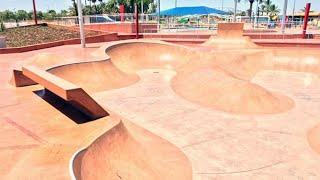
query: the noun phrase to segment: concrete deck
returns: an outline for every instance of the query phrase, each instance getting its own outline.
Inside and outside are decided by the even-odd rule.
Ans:
[[[139,145],[138,152],[134,153],[135,143],[128,145],[130,150],[122,153],[138,154],[133,158],[123,158],[122,154],[116,154],[121,159],[130,161],[129,171],[116,171],[124,174],[137,172],[141,173],[139,167],[150,167],[151,163],[146,161],[141,152],[147,151],[146,155],[155,154],[161,157],[162,147],[171,151],[174,155],[163,161],[165,166],[168,162],[168,168],[160,168],[153,164],[155,168],[147,171],[148,175],[139,177],[161,179],[161,174],[174,167],[181,167],[172,173],[186,172],[186,177],[176,175],[175,179],[187,179],[189,170],[194,179],[319,179],[320,173],[319,162],[320,158],[319,133],[320,116],[319,105],[320,79],[320,54],[317,49],[296,48],[264,49],[260,53],[255,49],[220,50],[193,46],[192,48],[158,43],[149,44],[141,42],[121,44],[108,51],[113,67],[128,75],[137,74],[140,80],[120,86],[104,88],[92,86],[62,73],[59,75],[58,68],[54,74],[90,90],[90,95],[103,107],[118,116],[108,116],[102,119],[79,124],[71,119],[82,119],[68,115],[41,98],[40,85],[16,88],[8,84],[14,67],[21,66],[32,56],[43,52],[61,55],[66,59],[75,59],[79,60],[95,59],[104,53],[95,53],[102,44],[93,44],[85,50],[73,45],[59,47],[19,54],[0,55],[0,88],[1,92],[0,113],[0,132],[4,138],[0,138],[0,164],[7,164],[0,167],[0,179],[46,178],[53,179],[69,179],[68,163],[73,153],[82,148],[88,147],[88,151],[97,152],[94,148],[96,140],[111,129],[119,117],[124,120],[124,125],[132,135]],[[95,170],[102,175],[110,169],[106,168],[109,164],[98,164]],[[140,146],[144,141],[138,141],[143,137],[152,137],[153,146]],[[73,71],[77,70],[90,72],[84,67],[70,69]],[[104,142],[100,149],[113,147]],[[100,161],[95,161],[87,155],[92,165]],[[110,163],[116,167],[114,171],[124,166]],[[84,173],[82,178],[95,179]],[[255,102],[252,107],[249,102]],[[86,162],[81,161],[92,169]],[[190,94],[183,94],[184,90]],[[164,154],[162,158],[169,156]]]

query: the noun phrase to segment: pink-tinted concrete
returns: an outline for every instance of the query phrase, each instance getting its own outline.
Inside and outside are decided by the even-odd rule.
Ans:
[[[125,23],[101,23],[84,25],[87,30],[92,30],[105,32],[109,32],[128,33],[134,33],[136,32],[135,23],[127,22],[123,22]],[[157,31],[157,24],[153,23],[140,23],[139,26],[139,32],[142,33],[156,33]]]
[[[294,179],[318,179],[320,175],[319,162],[319,92],[320,54],[317,49],[299,48],[231,48],[216,48],[208,46],[183,46],[163,42],[146,40],[132,40],[102,44],[92,44],[86,49],[81,49],[77,46],[64,46],[25,53],[0,55],[1,71],[1,99],[5,100],[3,104],[0,103],[1,131],[7,138],[0,139],[0,163],[8,165],[0,168],[0,179],[69,179],[69,160],[74,166],[70,169],[76,177],[82,179],[169,179]],[[88,95],[111,115],[79,125],[67,112],[64,104],[60,109],[44,98],[47,92],[35,93],[43,88],[39,85],[15,88],[8,83],[15,68],[28,67],[30,63],[43,68],[50,74],[88,90]],[[42,52],[53,53],[39,58],[29,58]],[[72,155],[80,149],[84,149],[72,159]],[[114,79],[115,87],[107,83]],[[45,60],[54,57],[51,63]],[[61,62],[57,56],[63,56]],[[93,77],[88,79],[91,71]],[[107,85],[105,89],[100,82]]]

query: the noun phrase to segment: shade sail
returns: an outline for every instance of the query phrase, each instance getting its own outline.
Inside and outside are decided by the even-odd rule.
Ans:
[[[199,15],[216,14],[226,14],[226,12],[217,9],[204,6],[196,6],[194,7],[178,7],[162,11],[160,13],[161,16],[177,16],[194,15]]]

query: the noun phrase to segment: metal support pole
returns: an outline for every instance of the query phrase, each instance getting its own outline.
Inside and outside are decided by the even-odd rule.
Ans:
[[[136,39],[139,39],[139,19],[138,6],[136,2],[135,4],[135,25],[136,35]]]
[[[143,3],[144,5],[143,0],[141,0],[141,14],[144,14],[144,8]]]
[[[141,0],[141,21],[144,22],[144,7],[143,0]]]
[[[306,38],[306,34],[308,23],[309,16],[311,5],[311,3],[307,3],[306,6],[305,14],[304,18],[304,22],[303,29],[302,38]]]
[[[282,34],[286,33],[285,32],[286,24],[286,20],[287,8],[288,0],[284,0],[283,13],[281,28]]]
[[[236,22],[236,19],[237,7],[238,0],[234,0],[234,15],[233,22]]]
[[[223,12],[224,6],[224,0],[222,0],[221,5],[221,9]]]
[[[293,8],[292,17],[292,21],[294,24],[294,16],[295,12],[296,0],[294,0]]]
[[[249,18],[250,24],[252,22],[253,12],[252,8],[253,10],[253,3],[250,2],[249,16]]]
[[[84,25],[82,13],[82,7],[81,0],[77,0],[78,17],[79,23],[80,32],[80,36],[81,44],[82,48],[85,48],[86,47],[85,36]]]
[[[37,17],[36,5],[35,0],[33,0],[33,13],[34,19],[36,26],[38,24]]]
[[[258,28],[258,24],[259,12],[259,1],[257,1],[256,8],[256,14],[253,20],[253,28],[255,28],[255,22],[256,20],[256,25]]]
[[[158,28],[157,32],[161,31],[160,30],[160,0],[157,0],[157,4],[158,16],[158,23],[157,28]]]
[[[177,0],[175,0],[175,9],[177,6]]]

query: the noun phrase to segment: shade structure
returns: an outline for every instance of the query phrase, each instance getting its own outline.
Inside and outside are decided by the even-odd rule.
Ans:
[[[160,13],[161,16],[178,16],[195,15],[199,15],[216,14],[220,14],[222,15],[228,13],[224,11],[222,11],[217,9],[204,6],[197,6],[193,7],[178,7],[162,11]]]

